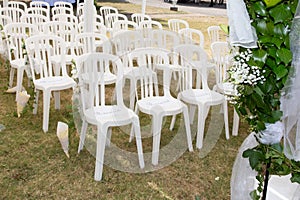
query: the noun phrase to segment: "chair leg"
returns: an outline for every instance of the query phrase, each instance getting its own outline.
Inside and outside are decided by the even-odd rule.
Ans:
[[[23,68],[19,68],[17,71],[17,86],[16,91],[19,92],[22,90],[22,83],[23,79],[24,69]]]
[[[33,114],[37,114],[38,105],[39,95],[39,90],[35,89],[34,88],[35,94],[34,100],[35,98],[34,102],[35,101],[33,104]]]
[[[111,142],[112,129],[110,126],[108,129],[106,142],[106,146],[109,147]]]
[[[83,119],[82,126],[80,136],[79,144],[78,149],[78,155],[83,148],[85,140],[86,133],[88,125],[88,123],[84,120]]]
[[[43,131],[46,132],[48,131],[49,116],[50,106],[50,91],[44,91],[43,94]]]
[[[130,133],[129,142],[131,142],[133,138],[135,133],[134,134],[134,129],[133,125],[132,125]],[[137,115],[138,117],[139,109],[138,111],[138,106],[135,107],[135,112]]]
[[[104,161],[105,146],[107,129],[103,127],[98,125],[97,128],[97,141],[96,154],[96,158],[95,171],[94,178],[96,181],[100,181],[102,178],[103,167]]]
[[[188,106],[190,107],[189,117],[190,121],[190,124],[193,124],[195,113],[196,107],[197,106],[193,105]]]
[[[233,125],[232,134],[233,136],[237,136],[238,135],[239,123],[239,116],[235,109],[234,108],[234,112]]]
[[[199,149],[201,149],[203,145],[203,141],[204,133],[205,124],[207,109],[210,109],[206,107],[208,106],[200,105],[198,105],[198,127],[196,143],[196,147]]]
[[[153,165],[157,165],[158,164],[159,156],[160,141],[161,135],[162,117],[162,116],[157,115],[153,115],[152,121],[153,139],[152,159],[152,163]]]
[[[13,82],[14,76],[15,68],[12,68],[11,66],[10,74],[9,83],[9,87],[12,87],[13,86]]]
[[[183,112],[185,125],[187,138],[188,148],[190,152],[193,151],[192,140],[191,135],[190,124],[188,110],[187,106],[184,106],[183,108]]]
[[[54,94],[55,105],[55,109],[59,110],[60,108],[60,91],[55,91]]]
[[[132,126],[134,130],[134,133],[136,138],[136,142],[138,154],[139,163],[140,167],[141,168],[143,169],[145,165],[144,161],[143,152],[141,137],[140,129],[140,125],[138,116],[136,116],[133,121]]]
[[[129,108],[133,110],[134,110],[134,104],[136,96],[135,97],[136,83],[134,80],[130,80],[130,95],[129,93],[130,99],[130,103]]]
[[[228,107],[226,99],[223,104],[223,108],[224,114],[223,112],[224,116],[225,130],[226,139],[229,139],[229,130],[228,115]]]

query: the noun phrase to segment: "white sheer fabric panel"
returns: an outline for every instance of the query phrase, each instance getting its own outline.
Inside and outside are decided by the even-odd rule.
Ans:
[[[247,48],[253,48],[257,47],[257,43],[256,45],[257,38],[255,29],[251,27],[250,19],[245,4],[243,0],[228,0],[227,5],[227,13],[229,21],[229,25],[230,29],[229,34],[229,40],[232,46],[241,46]]]
[[[283,111],[284,135],[284,145],[285,153],[288,158],[300,161],[300,101],[299,103],[300,95],[300,34],[299,36],[300,28],[300,8],[298,3],[297,10],[293,22],[290,35],[290,40],[291,50],[293,53],[293,58],[292,65],[285,87],[282,92],[281,105],[281,110]]]

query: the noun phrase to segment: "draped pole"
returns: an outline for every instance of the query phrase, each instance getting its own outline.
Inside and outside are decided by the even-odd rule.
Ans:
[[[142,0],[142,15],[145,15],[146,11],[146,1],[148,0]]]
[[[84,19],[84,32],[92,32],[93,30],[94,14],[94,9],[93,0],[85,0],[84,3],[84,9],[83,13]]]

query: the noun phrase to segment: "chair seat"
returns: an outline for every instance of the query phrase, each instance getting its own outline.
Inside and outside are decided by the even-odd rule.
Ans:
[[[149,114],[153,114],[158,112],[163,114],[164,115],[172,115],[182,111],[183,103],[180,101],[172,97],[160,96],[155,96],[153,97],[148,97],[137,101],[137,104],[140,110],[145,113]]]
[[[180,96],[182,100],[188,103],[195,104],[200,103],[200,102],[207,105],[217,105],[223,102],[225,97],[221,94],[214,91],[199,89],[188,89],[190,90],[185,90],[180,93]]]
[[[76,83],[75,82],[72,78],[68,77],[60,76],[57,76],[53,77],[48,77],[39,79],[34,81],[34,84],[37,89],[41,90],[45,90],[49,89],[54,90],[58,90],[65,89],[73,87]]]
[[[15,68],[19,68],[24,67],[24,69],[26,65],[25,64],[26,60],[24,59],[15,59],[17,60],[13,60],[10,62],[11,66],[11,67]]]
[[[132,110],[125,108],[127,107],[122,107],[114,105],[115,106],[102,106],[92,107],[84,111],[86,120],[90,123],[96,125],[98,121],[101,121],[102,126],[103,125],[107,123],[111,125],[112,121],[115,125],[115,126],[119,126],[126,125],[132,122],[132,120],[135,115],[135,114]]]

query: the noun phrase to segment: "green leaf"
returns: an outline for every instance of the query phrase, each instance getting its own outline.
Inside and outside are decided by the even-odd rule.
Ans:
[[[281,144],[282,143],[277,143],[272,145],[270,146],[279,152],[282,153],[283,152],[283,148]]]
[[[252,149],[247,149],[247,150],[243,152],[242,156],[245,158],[249,157],[249,162],[252,169],[255,169],[261,162],[261,160],[264,160],[264,155],[260,152],[256,151]]]
[[[292,177],[290,179],[292,183],[296,182],[296,183],[300,184],[300,173],[292,173]]]
[[[266,4],[267,8],[273,7],[274,6],[281,2],[283,0],[264,0],[264,1]]]
[[[257,20],[256,29],[257,34],[267,35],[268,33],[268,29],[267,24],[265,20]]]
[[[253,9],[256,13],[257,14],[261,16],[267,16],[267,14],[266,7],[262,1],[259,1],[254,4],[253,5]]]
[[[273,112],[272,110],[272,116],[274,120],[274,123],[279,120],[281,119],[279,118],[281,118],[283,114],[282,111],[278,110],[274,110]]]
[[[285,65],[289,64],[292,60],[292,52],[288,49],[284,48],[280,48],[276,53],[277,55]]]
[[[271,42],[271,43],[275,44],[277,48],[281,48],[280,47],[283,42],[280,38],[272,37]]]
[[[291,15],[290,7],[285,4],[281,4],[277,6],[269,10],[271,11],[269,11],[270,15],[274,18],[274,24],[283,22],[292,18],[292,13]]]
[[[268,55],[266,51],[261,49],[254,51],[253,52],[253,57],[254,61],[258,62],[265,63],[266,60]]]
[[[287,75],[288,73],[288,71],[285,66],[281,65],[279,66],[273,70],[276,75],[276,79],[279,80],[283,77]]]

